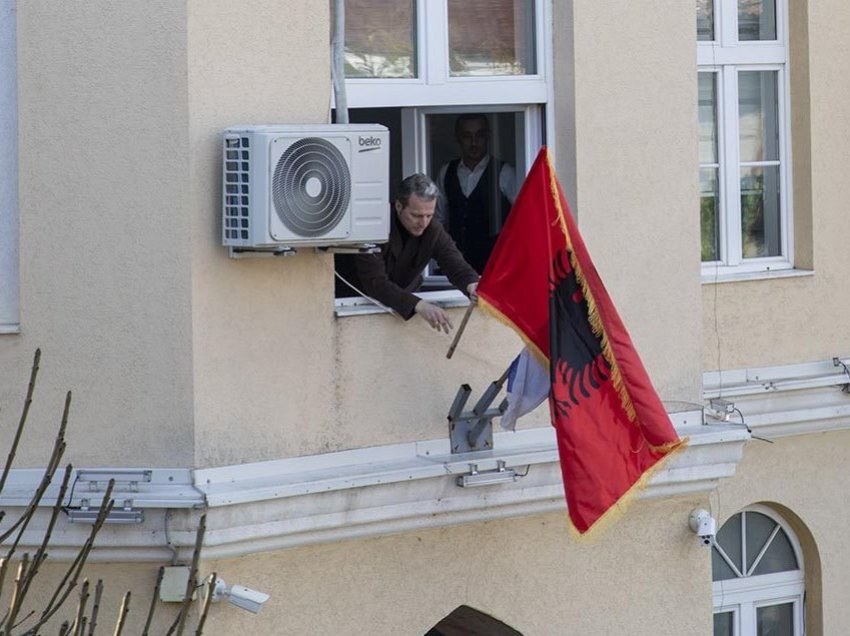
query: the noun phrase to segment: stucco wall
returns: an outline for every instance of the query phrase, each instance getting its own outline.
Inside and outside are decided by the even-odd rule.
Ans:
[[[576,172],[576,210],[581,230],[597,266],[663,400],[697,401],[701,396],[699,252],[699,227],[695,220],[697,135],[694,24],[693,6],[670,0],[654,4],[651,12],[644,5],[613,0],[573,0],[571,12],[556,2],[557,24],[572,25],[573,46],[560,41],[556,47],[563,58],[556,59],[557,117],[575,118],[575,167],[569,168],[570,156],[559,155],[561,176]],[[572,55],[575,66],[561,77],[559,63],[569,64]],[[554,37],[566,39],[570,36],[556,28]]]
[[[704,285],[703,289],[705,366],[709,370],[811,361],[850,355],[846,316],[850,313],[850,284],[847,279],[850,263],[847,239],[850,235],[850,216],[847,212],[850,185],[845,174],[850,161],[850,150],[845,142],[850,134],[850,89],[836,60],[846,59],[850,52],[842,30],[850,27],[850,14],[845,3],[835,0],[823,2],[792,2],[793,56],[791,71],[808,76],[808,86],[794,80],[791,106],[794,122],[792,169],[810,176],[810,184],[795,178],[795,202],[801,207],[795,214],[795,225],[801,225],[798,239],[812,241],[797,247],[802,267],[814,267],[814,276],[804,278]],[[807,28],[808,42],[802,41],[800,31],[805,34]]]
[[[436,334],[416,318],[407,324],[386,315],[333,319],[331,260],[305,251],[292,258],[274,261],[231,261],[218,245],[218,136],[223,127],[238,123],[300,123],[325,120],[329,93],[327,15],[294,8],[284,17],[271,6],[259,1],[249,9],[230,9],[222,3],[193,4],[190,13],[190,100],[194,194],[193,301],[198,465],[214,465],[445,436],[447,411],[461,382],[471,383],[475,397],[504,370],[522,344],[508,329],[476,313],[454,359],[444,359],[450,338]],[[665,401],[699,399],[701,363],[700,358],[698,227],[688,212],[697,195],[692,160],[696,153],[695,52],[690,36],[694,12],[671,1],[667,11],[652,13],[624,8],[619,3],[576,3],[574,34],[576,40],[575,95],[565,85],[557,96],[560,104],[575,100],[579,215],[588,245]],[[559,43],[554,74],[573,72],[570,51]],[[214,37],[225,28],[238,46],[220,47]],[[544,408],[522,426],[546,426]],[[559,155],[559,164],[568,176],[570,157]],[[297,42],[278,33],[298,33]],[[463,311],[451,311],[457,323]],[[556,13],[559,24],[570,20]],[[653,34],[635,40],[634,33]],[[558,31],[557,38],[573,37]]]
[[[284,10],[279,2],[268,0],[235,3],[223,0],[210,2],[190,2],[188,16],[192,208],[192,296],[197,464],[205,466],[298,454],[319,448],[311,443],[315,436],[336,424],[328,394],[333,387],[334,347],[332,257],[313,255],[311,249],[285,260],[230,260],[221,244],[221,131],[228,126],[247,124],[326,123],[329,112],[329,17],[327,4],[287,3]]]
[[[0,404],[4,409],[0,446],[5,447],[14,414],[22,403],[32,352],[40,346],[44,354],[39,390],[31,419],[43,425],[58,423],[65,390],[74,389],[69,455],[77,465],[188,465],[192,462],[191,342],[190,333],[189,224],[186,216],[188,172],[186,109],[186,15],[181,4],[163,0],[141,3],[88,2],[66,3],[31,0],[18,3],[18,92],[21,279],[20,283],[21,335],[0,336]],[[19,465],[44,466],[47,436],[43,445],[27,443],[19,455]]]
[[[699,546],[687,526],[687,515],[693,506],[706,504],[698,499],[680,498],[663,502],[637,502],[625,517],[593,543],[579,543],[569,537],[563,513],[470,525],[206,563],[227,580],[270,592],[273,596],[258,616],[245,619],[244,614],[226,606],[215,606],[209,634],[227,634],[247,627],[252,633],[329,635],[370,633],[376,636],[421,635],[461,604],[467,604],[501,620],[528,636],[555,634],[598,634],[673,635],[710,633],[710,553]]]
[[[86,615],[91,618],[97,580],[103,580],[103,590],[98,612],[96,634],[113,634],[116,626],[123,597],[128,590],[131,594],[128,613],[125,618],[124,634],[142,634],[156,582],[159,564],[124,563],[119,565],[90,564],[85,567],[76,587],[59,610],[39,633],[44,634],[59,633],[60,625],[65,621],[73,622],[79,601],[83,581],[87,579],[89,583],[89,596],[86,607]],[[20,625],[22,630],[33,626],[68,568],[69,563],[51,563],[48,558],[34,581],[18,616],[19,620],[33,610],[36,614]],[[149,634],[166,634],[179,610],[179,604],[171,603],[165,604],[157,600]],[[8,574],[3,597],[4,607],[8,607],[9,591],[12,586]],[[196,605],[188,617],[189,625],[194,625],[197,618]]]

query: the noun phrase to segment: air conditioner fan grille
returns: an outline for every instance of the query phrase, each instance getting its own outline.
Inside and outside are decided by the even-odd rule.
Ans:
[[[351,183],[348,165],[339,149],[330,142],[321,138],[312,137],[300,139],[287,148],[277,163],[273,176],[272,195],[275,210],[280,220],[287,229],[297,235],[307,237],[321,236],[333,230],[344,216],[349,204],[351,193]]]

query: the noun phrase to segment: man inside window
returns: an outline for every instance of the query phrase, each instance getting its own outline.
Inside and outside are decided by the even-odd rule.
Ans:
[[[393,204],[389,241],[381,247],[380,253],[359,255],[354,258],[356,273],[364,292],[369,296],[395,310],[406,320],[417,313],[434,328],[448,333],[452,325],[444,309],[418,298],[413,294],[422,284],[424,267],[433,258],[452,284],[475,300],[478,281],[478,274],[467,262],[441,224],[434,219],[439,191],[435,183],[424,174],[413,174],[402,181]]]
[[[455,126],[455,135],[462,156],[443,165],[439,172],[437,182],[441,190],[438,217],[447,229],[466,259],[477,272],[482,273],[503,223],[515,198],[516,176],[512,166],[489,155],[490,127],[487,116],[478,112],[458,115]]]

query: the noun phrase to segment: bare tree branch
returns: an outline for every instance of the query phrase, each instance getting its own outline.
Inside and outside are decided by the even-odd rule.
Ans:
[[[198,625],[194,636],[202,636],[203,630],[212,601],[213,593],[214,592],[217,580],[217,576],[214,571],[208,578],[206,584],[206,593]]]
[[[41,353],[40,349],[36,349],[34,356],[27,392],[22,412],[13,442],[8,455],[0,481],[0,493],[3,490],[10,470],[13,463],[19,442],[26,423],[33,396],[40,363]]]
[[[87,579],[84,579],[80,591],[80,598],[77,609],[76,615],[71,632],[72,636],[80,636],[85,613],[86,606],[89,596],[89,583]]]
[[[29,563],[29,553],[24,553],[21,563],[19,565],[12,593],[8,612],[2,623],[0,623],[0,627],[8,626],[10,631],[15,622],[15,619],[20,607],[21,599],[20,594],[21,590],[21,586],[26,575]]]
[[[93,636],[97,622],[97,618],[100,606],[101,598],[103,590],[103,583],[102,579],[98,579],[95,589],[95,594],[90,622],[88,632],[88,636]]]
[[[123,630],[129,608],[131,594],[128,590],[124,596],[122,602],[119,612],[119,615],[113,636],[120,636]]]
[[[11,556],[25,528],[36,511],[42,497],[52,481],[56,469],[66,448],[65,435],[71,403],[72,394],[70,390],[66,395],[65,405],[63,410],[63,414],[59,429],[56,435],[53,448],[45,473],[39,486],[30,501],[27,508],[22,515],[0,538],[0,544],[4,541],[23,523],[23,527],[17,541],[13,544],[8,556]]]
[[[114,501],[110,498],[114,485],[114,480],[110,480],[103,498],[98,514],[88,538],[67,570],[46,607],[43,611],[38,623],[24,633],[24,636],[33,636],[38,633],[38,629],[54,615],[66,600],[75,586],[80,573],[93,546],[94,540],[101,528],[107,516],[114,506]]]
[[[150,604],[143,631],[141,636],[148,636],[149,630],[155,610],[156,604],[164,574],[165,566],[161,566],[159,569],[155,586],[151,598]]]
[[[189,578],[187,582],[186,593],[184,597],[180,615],[180,619],[177,626],[176,636],[182,636],[194,592],[197,587],[198,567],[199,567],[200,555],[206,528],[206,513],[200,517],[199,527],[197,531],[190,574]]]
[[[30,571],[24,585],[23,595],[26,595],[33,580],[38,573],[41,565],[47,556],[47,550],[58,515],[62,509],[62,505],[72,470],[72,466],[68,464],[65,470],[59,492],[56,499],[48,525],[43,537],[42,543],[35,554],[33,566]]]

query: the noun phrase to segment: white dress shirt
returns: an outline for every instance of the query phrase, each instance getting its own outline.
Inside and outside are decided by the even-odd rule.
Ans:
[[[472,170],[461,159],[458,163],[457,172],[458,183],[465,197],[469,197],[474,190],[488,166],[491,159],[490,155],[486,155]],[[440,192],[436,214],[437,219],[445,226],[449,224],[449,207],[446,192],[445,181],[449,163],[444,163],[438,174],[437,182]],[[513,204],[516,194],[516,176],[514,167],[507,163],[503,163],[499,175],[499,187],[502,194]]]

